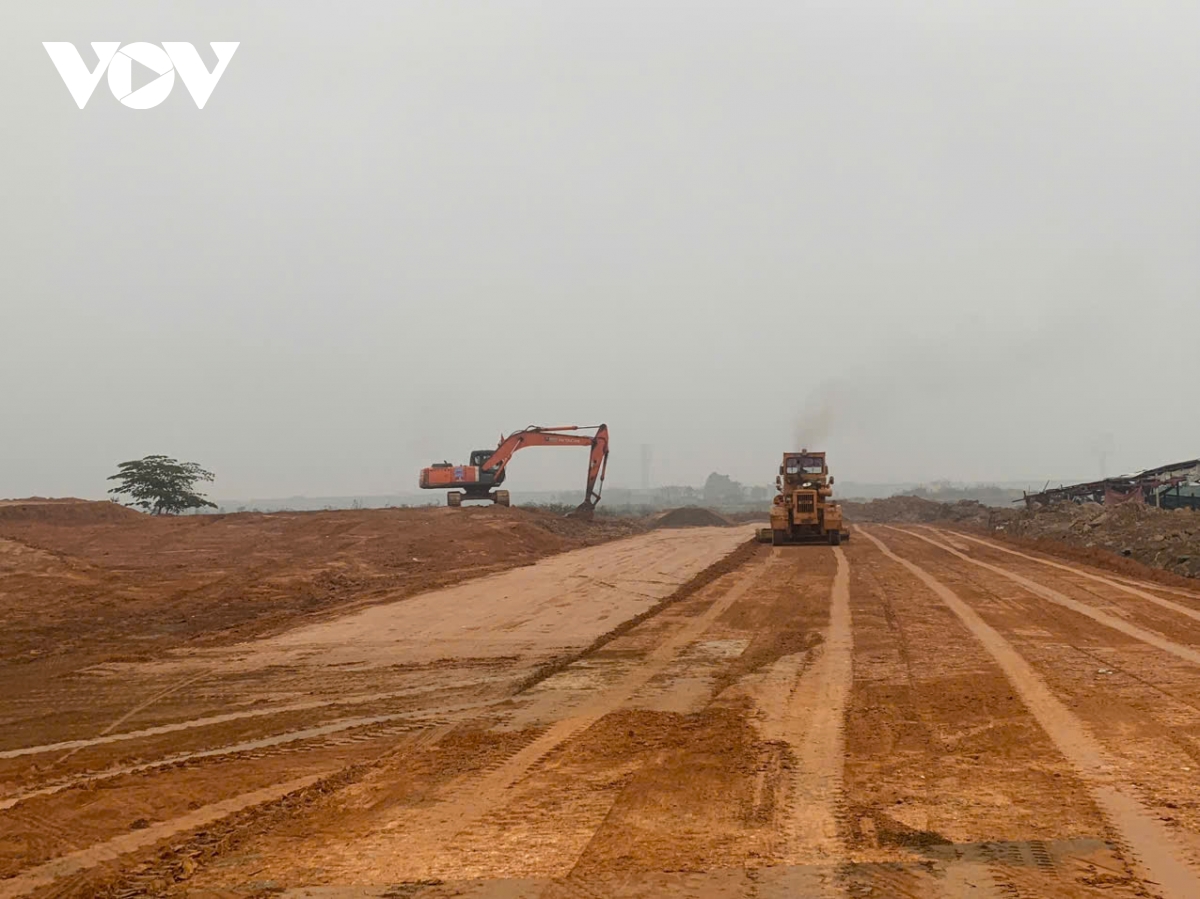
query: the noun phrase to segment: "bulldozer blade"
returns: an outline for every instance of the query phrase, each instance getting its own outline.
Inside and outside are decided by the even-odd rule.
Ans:
[[[757,536],[760,542],[769,542],[776,546],[812,546],[831,545],[831,535],[828,531],[818,534],[790,534],[785,531],[781,531],[777,534],[770,529],[760,529]]]

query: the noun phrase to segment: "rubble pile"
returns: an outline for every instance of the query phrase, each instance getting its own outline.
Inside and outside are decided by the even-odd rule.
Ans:
[[[1034,540],[1058,540],[1079,548],[1107,550],[1136,560],[1146,565],[1188,577],[1200,577],[1200,513],[1186,509],[1164,510],[1145,505],[1130,503],[1108,506],[1096,503],[1064,502],[1018,512],[1001,530],[1011,536]]]

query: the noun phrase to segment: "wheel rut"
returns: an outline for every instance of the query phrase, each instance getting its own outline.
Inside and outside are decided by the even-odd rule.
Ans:
[[[875,535],[860,530],[886,557],[904,567],[946,605],[988,651],[1046,733],[1087,784],[1095,800],[1134,857],[1133,865],[1143,879],[1156,885],[1168,899],[1184,899],[1200,895],[1200,869],[1170,831],[1138,797],[1136,785],[1121,770],[1086,726],[1053,694],[1040,676],[1007,640],[951,589],[913,562],[897,554]]]

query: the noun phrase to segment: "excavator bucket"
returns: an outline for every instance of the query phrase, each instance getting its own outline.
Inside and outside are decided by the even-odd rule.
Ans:
[[[582,503],[565,517],[572,519],[592,521],[595,513],[595,505],[586,501]]]

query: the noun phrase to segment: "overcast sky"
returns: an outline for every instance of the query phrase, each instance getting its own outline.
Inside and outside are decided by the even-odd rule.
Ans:
[[[1200,455],[1200,53],[1200,4],[1160,2],[630,2],[96,2],[8,3],[0,14],[0,161],[0,495],[102,496],[117,462],[155,452],[201,462],[218,473],[218,497],[392,493],[413,490],[420,466],[465,455],[528,423],[611,425],[610,485],[638,485],[642,444],[653,445],[655,483],[699,483],[714,469],[746,482],[770,483],[781,452],[801,440],[827,449],[842,481],[1008,480],[1098,476],[1102,451],[1110,474]],[[124,108],[102,80],[84,111],[77,108],[40,42],[72,40],[92,67],[91,41],[193,41],[211,68],[210,40],[242,42],[203,111],[179,82],[161,107]],[[582,450],[527,450],[509,470],[512,490],[582,486]]]

